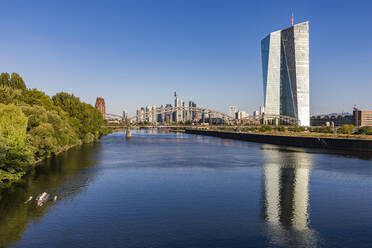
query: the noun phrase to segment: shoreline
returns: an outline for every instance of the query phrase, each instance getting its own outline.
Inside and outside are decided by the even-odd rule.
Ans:
[[[299,136],[268,134],[250,133],[223,131],[198,130],[194,129],[185,129],[185,133],[189,134],[193,134],[217,137],[231,139],[240,140],[259,143],[263,143],[288,146],[320,149],[329,150],[349,151],[356,152],[372,152],[372,139],[361,139],[349,138],[333,137]]]
[[[23,178],[29,175],[32,170],[33,170],[38,166],[40,166],[40,164],[48,159],[56,157],[63,153],[67,152],[73,148],[85,145],[86,144],[91,144],[95,143],[103,137],[113,132],[113,131],[110,132],[102,136],[96,140],[92,142],[88,143],[81,143],[69,146],[68,146],[66,150],[63,150],[53,154],[50,156],[46,157],[36,160],[35,161],[31,166],[31,168],[22,176],[18,179],[13,181],[10,181],[6,183],[0,183],[0,189],[3,190],[12,186],[22,181]]]

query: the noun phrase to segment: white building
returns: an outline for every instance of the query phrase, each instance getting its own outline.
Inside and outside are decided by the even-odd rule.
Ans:
[[[309,82],[309,22],[304,22],[292,26],[286,29],[272,32],[261,41],[262,58],[264,97],[265,114],[281,115],[290,116],[296,118],[301,126],[310,126]]]
[[[237,111],[236,109],[236,106],[229,106],[229,113],[230,117],[231,117],[235,119],[237,118],[235,116]]]
[[[236,119],[240,120],[245,119],[249,117],[249,114],[244,111],[239,110],[238,112],[237,110],[235,117],[236,115]]]

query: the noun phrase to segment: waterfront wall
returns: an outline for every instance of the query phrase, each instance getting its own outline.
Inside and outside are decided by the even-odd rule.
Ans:
[[[223,138],[233,139],[254,142],[271,144],[280,145],[301,147],[312,148],[329,149],[338,150],[353,151],[372,152],[372,140],[355,139],[335,138],[331,138],[291,136],[278,135],[264,134],[242,133],[234,132],[212,131],[190,129],[186,129],[185,132],[189,134],[194,134],[211,136]]]

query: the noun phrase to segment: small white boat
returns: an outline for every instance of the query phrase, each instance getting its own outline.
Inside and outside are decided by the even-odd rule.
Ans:
[[[37,204],[38,206],[42,206],[48,199],[50,195],[51,194],[49,194],[46,192],[42,193],[37,199]]]
[[[25,201],[24,204],[25,204],[32,200],[33,198],[33,196],[31,196],[28,198],[29,199]]]

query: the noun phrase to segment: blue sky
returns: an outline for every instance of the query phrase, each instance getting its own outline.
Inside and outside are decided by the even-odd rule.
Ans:
[[[97,96],[105,97],[108,112],[119,114],[124,107],[132,114],[139,106],[172,103],[175,89],[183,100],[194,100],[198,105],[226,112],[230,104],[250,113],[263,104],[263,96],[260,42],[268,33],[290,26],[291,12],[295,14],[295,23],[310,20],[310,90],[312,114],[351,111],[354,104],[366,109],[372,109],[372,1],[283,1],[195,0],[67,1],[0,0],[2,12],[0,16],[0,71],[19,72],[29,87],[41,89],[50,95],[63,91],[73,93],[88,103],[94,104]]]

